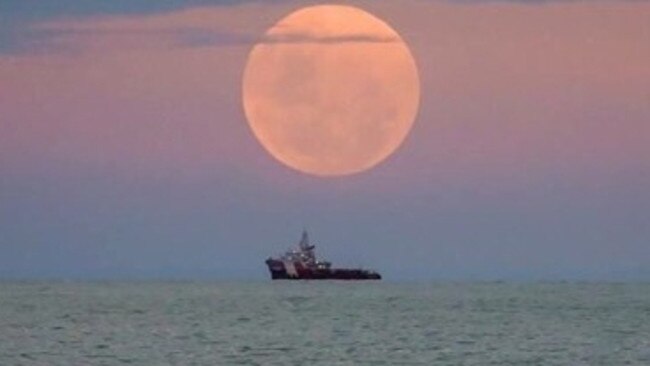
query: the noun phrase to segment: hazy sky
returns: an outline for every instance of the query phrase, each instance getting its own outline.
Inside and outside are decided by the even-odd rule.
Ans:
[[[273,159],[256,140],[245,121],[241,100],[242,73],[252,45],[276,21],[292,11],[314,2],[280,1],[132,1],[92,2],[73,0],[44,2],[7,0],[0,3],[0,277],[154,277],[267,278],[264,260],[296,242],[303,227],[308,227],[321,255],[337,264],[373,267],[390,279],[469,278],[650,278],[650,1],[349,1],[388,22],[411,47],[422,80],[420,110],[410,135],[394,155],[370,171],[346,177],[320,178],[296,172]]]

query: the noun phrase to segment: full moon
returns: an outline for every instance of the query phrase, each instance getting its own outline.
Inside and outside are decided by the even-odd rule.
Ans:
[[[356,7],[337,5],[320,5],[299,9],[280,20],[266,32],[250,53],[243,77],[243,106],[249,124],[255,136],[270,154],[285,165],[305,173],[321,176],[337,176],[358,173],[374,167],[393,153],[402,143],[412,127],[418,108],[420,88],[417,66],[408,47],[398,33],[382,20]]]

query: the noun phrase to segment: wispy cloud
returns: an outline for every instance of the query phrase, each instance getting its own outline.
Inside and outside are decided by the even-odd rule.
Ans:
[[[157,5],[144,1],[123,2],[92,5],[80,0],[69,0],[53,3],[27,0],[0,4],[0,55],[37,52],[50,52],[79,47],[74,42],[103,37],[117,37],[128,40],[137,38],[165,42],[167,46],[190,47],[246,46],[257,43],[313,43],[326,44],[349,43],[384,43],[395,42],[394,38],[369,34],[351,34],[323,37],[306,34],[285,33],[281,36],[260,36],[261,31],[243,23],[234,24],[233,18],[242,18],[253,24],[260,16],[251,16],[269,7],[287,1],[281,0],[265,2],[250,0],[193,0],[186,2],[176,0]],[[611,0],[445,0],[449,4],[480,4],[513,3],[534,5],[573,2],[614,2]],[[626,2],[642,2],[645,0],[619,0]],[[164,24],[171,19],[174,24]],[[135,21],[145,23],[142,27]],[[226,14],[227,19],[217,14]],[[244,11],[245,7],[253,7]],[[173,14],[181,16],[173,18]],[[432,0],[422,2],[436,2]]]
[[[186,46],[224,46],[241,45],[264,44],[320,44],[329,45],[348,43],[390,43],[400,41],[395,37],[391,37],[380,35],[357,33],[352,33],[343,35],[327,36],[320,36],[304,33],[291,33],[279,35],[263,35],[261,36],[249,34],[228,32],[219,32],[200,30],[194,30],[187,32],[175,32],[173,35],[177,38],[178,44]]]
[[[397,37],[391,36],[378,35],[372,34],[352,33],[343,35],[331,36],[315,36],[310,34],[291,33],[274,36],[268,35],[261,38],[260,43],[310,43],[327,44],[350,43],[390,43],[398,41]]]
[[[157,41],[168,46],[185,47],[214,47],[247,46],[255,44],[317,44],[330,45],[345,43],[390,43],[399,41],[396,37],[392,36],[358,33],[324,36],[295,32],[276,35],[263,35],[186,26],[182,27],[138,28],[115,28],[99,27],[95,28],[87,26],[49,25],[48,24],[30,28],[17,35],[22,46],[22,50],[28,52],[38,49],[50,52],[58,50],[68,50],[74,47],[75,42],[79,46],[102,38],[141,40],[143,42]]]

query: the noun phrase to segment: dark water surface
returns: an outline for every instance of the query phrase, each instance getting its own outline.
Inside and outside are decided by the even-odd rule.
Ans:
[[[269,282],[254,283],[164,282],[40,283],[0,282],[0,365],[360,365],[650,365],[650,284],[452,283],[413,284],[333,282]]]

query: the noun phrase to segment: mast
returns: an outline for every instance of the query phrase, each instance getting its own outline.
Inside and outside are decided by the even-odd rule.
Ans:
[[[306,265],[310,267],[316,265],[316,259],[314,251],[315,245],[310,245],[307,231],[304,228],[302,234],[299,244],[299,250],[304,261],[305,261]]]
[[[304,250],[308,250],[309,246],[309,239],[307,231],[304,228],[303,230],[301,239],[299,243],[300,248]]]

